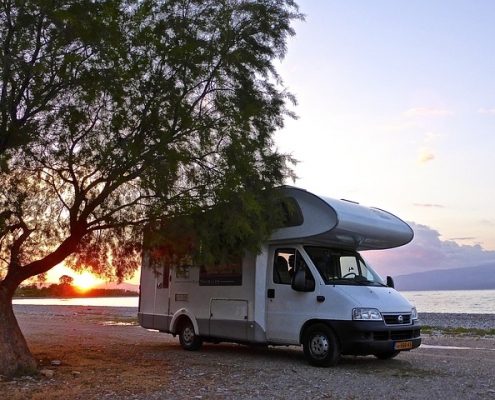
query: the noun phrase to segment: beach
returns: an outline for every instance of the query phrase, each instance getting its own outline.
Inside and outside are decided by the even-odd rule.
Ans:
[[[258,347],[233,344],[205,344],[198,352],[185,352],[180,346],[177,339],[169,335],[144,329],[136,325],[136,309],[131,307],[54,306],[14,305],[16,316],[43,373],[36,377],[0,380],[0,392],[3,398],[14,399],[215,399],[317,399],[426,399],[493,399],[495,393],[495,336],[481,334],[477,331],[495,329],[495,314],[420,314],[422,323],[428,326],[420,348],[409,352],[403,352],[394,360],[382,361],[372,357],[343,357],[339,365],[333,368],[317,368],[307,365],[300,347]],[[462,334],[445,333],[452,328],[465,328]]]

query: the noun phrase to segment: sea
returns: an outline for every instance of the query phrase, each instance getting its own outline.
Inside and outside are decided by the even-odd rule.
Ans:
[[[495,314],[495,290],[447,290],[443,291],[411,291],[401,292],[411,303],[415,305],[419,313],[450,313],[473,314]],[[55,305],[88,306],[95,307],[99,306],[114,307],[132,307],[137,309],[138,305],[138,296],[134,297],[113,297],[91,298],[70,298],[66,299],[44,298],[14,299],[13,304],[46,305]]]

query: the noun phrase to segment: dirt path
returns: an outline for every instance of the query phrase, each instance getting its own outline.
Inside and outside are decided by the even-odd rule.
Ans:
[[[36,306],[16,306],[16,313],[32,350],[43,368],[54,371],[53,377],[24,378],[12,381],[0,381],[0,398],[5,399],[170,399],[287,399],[436,399],[495,399],[495,338],[434,336],[425,336],[421,348],[389,361],[380,361],[372,357],[345,357],[337,368],[321,369],[308,366],[299,347],[259,348],[228,344],[206,344],[199,352],[186,352],[181,349],[177,340],[169,335],[149,331],[131,324],[135,319],[135,310],[96,307]],[[51,366],[53,360],[62,361],[60,366]]]

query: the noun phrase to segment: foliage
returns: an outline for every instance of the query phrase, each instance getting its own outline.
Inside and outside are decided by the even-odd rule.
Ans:
[[[59,279],[59,284],[62,285],[68,286],[72,286],[73,283],[75,279],[70,276],[66,275],[62,275]]]
[[[0,14],[1,49],[0,54],[1,97],[0,122],[2,169],[0,176],[0,277],[11,293],[22,280],[46,271],[64,260],[75,268],[89,268],[101,274],[116,275],[121,279],[135,269],[138,263],[142,228],[151,221],[182,215],[194,216],[192,223],[202,241],[205,254],[223,253],[226,248],[256,249],[273,225],[272,188],[292,174],[287,165],[293,160],[273,148],[272,133],[283,125],[284,116],[292,116],[286,104],[295,100],[283,87],[272,61],[285,55],[287,37],[293,33],[290,23],[300,16],[293,0],[168,0],[85,0],[74,2],[55,0],[2,0]]]

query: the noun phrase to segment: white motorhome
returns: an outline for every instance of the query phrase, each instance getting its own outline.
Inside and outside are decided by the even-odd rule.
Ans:
[[[187,350],[197,350],[203,341],[219,342],[223,341],[275,345],[302,345],[306,357],[312,365],[329,366],[337,363],[341,355],[373,355],[382,359],[394,358],[399,352],[413,349],[420,345],[420,326],[415,308],[393,288],[393,280],[388,277],[386,283],[357,252],[361,250],[392,248],[403,245],[413,240],[413,231],[407,224],[392,214],[376,208],[368,208],[353,202],[320,197],[296,187],[282,187],[284,195],[294,211],[286,226],[275,231],[259,254],[249,254],[237,263],[226,265],[165,265],[159,268],[151,268],[149,251],[144,253],[140,284],[139,321],[142,327],[178,335],[182,347]]]

